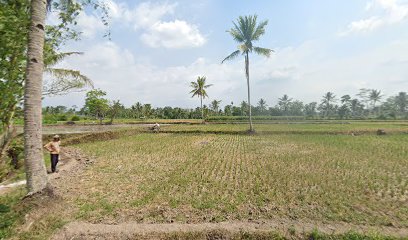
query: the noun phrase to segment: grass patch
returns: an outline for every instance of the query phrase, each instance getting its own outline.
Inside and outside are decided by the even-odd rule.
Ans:
[[[4,239],[8,238],[12,236],[14,232],[14,228],[18,222],[22,220],[24,216],[24,213],[28,211],[28,209],[24,209],[22,212],[18,207],[21,200],[26,193],[26,189],[20,187],[15,190],[10,192],[5,195],[0,195],[0,239]]]
[[[321,233],[317,230],[314,230],[313,232],[308,235],[305,239],[314,240],[403,240],[407,238],[401,238],[385,236],[380,234],[375,233],[369,234],[363,234],[355,232],[349,232],[345,234],[335,235],[333,235]]]

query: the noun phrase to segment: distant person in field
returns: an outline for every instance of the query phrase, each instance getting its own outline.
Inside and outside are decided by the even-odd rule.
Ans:
[[[156,122],[152,128],[153,131],[155,132],[159,132],[160,130],[160,124],[159,124]]]
[[[43,147],[50,152],[51,162],[51,169],[52,173],[58,172],[56,168],[59,160],[60,148],[60,137],[57,135],[56,135],[52,138],[54,139]]]

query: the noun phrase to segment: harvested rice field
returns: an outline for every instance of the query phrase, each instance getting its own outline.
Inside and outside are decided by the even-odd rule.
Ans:
[[[94,133],[73,136],[74,140],[70,142],[69,135],[64,136],[66,142],[73,144],[65,147],[60,174],[52,175],[53,194],[50,199],[32,200],[14,207],[27,215],[19,224],[17,239],[43,239],[52,236],[56,239],[105,239],[107,228],[110,232],[124,235],[112,235],[110,239],[128,239],[131,230],[144,232],[154,231],[148,237],[135,239],[405,239],[408,235],[408,128],[405,122],[382,123],[319,124],[256,124],[257,133],[253,135],[246,134],[246,125],[239,124],[179,125],[165,125],[160,133],[152,133],[142,126],[135,130],[125,128],[108,134]],[[25,192],[19,188],[12,196],[21,196]],[[377,129],[384,129],[386,135],[376,135]],[[252,233],[241,232],[246,227],[256,231]],[[171,234],[163,235],[163,229],[169,230]],[[227,233],[219,235],[224,229],[229,229]],[[213,229],[208,234],[202,229]],[[186,232],[181,229],[192,229]]]

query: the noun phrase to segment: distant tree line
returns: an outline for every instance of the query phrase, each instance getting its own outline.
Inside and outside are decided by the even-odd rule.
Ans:
[[[391,119],[408,119],[408,97],[406,92],[399,92],[398,94],[385,98],[381,91],[370,89],[361,89],[357,96],[345,95],[338,97],[332,92],[325,93],[318,102],[305,103],[299,100],[294,99],[285,94],[278,99],[278,103],[274,106],[268,106],[267,102],[262,98],[258,101],[256,106],[251,106],[253,116],[276,116],[289,117],[293,116],[302,117],[310,119],[378,119],[382,120]],[[244,101],[238,104],[230,103],[222,107],[220,100],[212,100],[209,105],[203,105],[202,108],[189,109],[178,107],[158,107],[154,108],[151,104],[145,104],[137,102],[129,107],[125,107],[119,100],[113,101],[108,100],[104,91],[96,89],[88,92],[86,98],[84,107],[80,109],[74,105],[70,108],[64,106],[46,107],[43,110],[46,119],[58,121],[75,121],[81,118],[95,119],[100,121],[107,120],[111,123],[116,119],[201,119],[203,113],[205,117],[226,116],[248,116],[248,104]]]

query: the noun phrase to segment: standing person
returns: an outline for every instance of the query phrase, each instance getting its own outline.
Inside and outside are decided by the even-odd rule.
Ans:
[[[56,135],[52,138],[54,139],[43,147],[48,150],[50,152],[51,162],[51,169],[52,173],[58,172],[56,169],[57,164],[59,160],[60,148],[60,137],[57,135]]]

